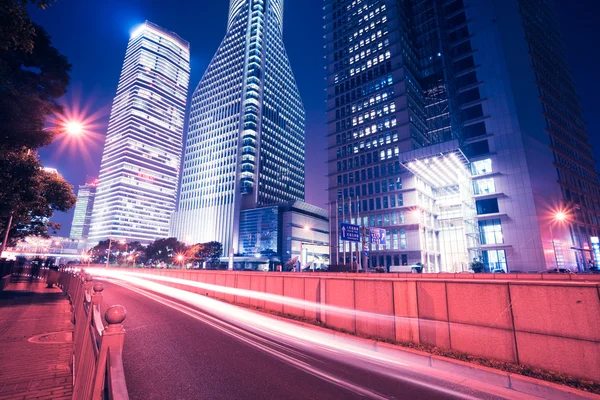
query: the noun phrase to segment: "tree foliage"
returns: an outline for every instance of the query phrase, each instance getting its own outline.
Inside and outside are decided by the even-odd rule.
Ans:
[[[214,263],[219,262],[221,256],[223,252],[223,247],[221,243],[216,241],[212,241],[207,243],[198,243],[189,247],[186,251],[185,255],[186,259],[202,263],[205,262],[210,262]]]
[[[146,247],[145,254],[148,261],[155,262],[166,262],[171,261],[175,258],[178,253],[184,253],[186,249],[186,245],[175,238],[167,238],[165,239],[159,239],[150,244]]]
[[[57,100],[65,94],[70,80],[69,74],[71,67],[66,58],[53,47],[49,36],[41,26],[34,25],[36,34],[33,41],[34,45],[31,53],[22,50],[0,51],[0,154],[5,152],[23,149],[34,149],[48,145],[56,134],[57,130],[45,129],[45,125],[49,117],[63,111]]]
[[[49,7],[56,0],[0,0],[0,51],[17,51],[32,52],[34,45],[34,41],[36,33],[34,25],[27,11],[26,7],[30,4],[34,5],[41,9]]]
[[[55,211],[66,211],[74,206],[75,198],[72,188],[61,176],[43,171],[35,149],[49,144],[56,132],[44,128],[49,116],[62,111],[58,99],[65,94],[70,80],[69,75],[71,67],[66,58],[52,44],[49,36],[42,27],[32,22],[26,8],[30,4],[44,9],[55,0],[0,0],[0,230],[5,230],[8,221],[13,215],[13,224],[10,234],[11,241],[30,235],[47,236],[49,230],[59,229],[60,225],[49,221]]]
[[[146,246],[142,245],[139,241],[127,242],[123,243],[119,240],[113,240],[110,244],[111,253],[110,262],[115,262],[124,263],[129,262],[129,257],[132,257],[136,264],[142,263],[146,263]],[[89,251],[94,262],[105,262],[108,253],[109,243],[109,239],[101,241]]]
[[[30,235],[48,237],[49,231],[53,233],[60,228],[60,224],[51,222],[50,219],[56,211],[66,212],[75,205],[76,199],[72,186],[59,174],[48,172],[42,169],[35,155],[28,154],[24,152],[7,152],[0,160],[0,215],[7,221],[12,214],[13,219],[9,236],[12,242]],[[0,231],[3,238],[6,227],[6,223],[1,223]]]

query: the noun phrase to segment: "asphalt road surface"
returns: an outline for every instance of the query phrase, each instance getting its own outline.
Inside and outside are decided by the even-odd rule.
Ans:
[[[105,282],[103,312],[110,305],[121,304],[127,308],[127,317],[124,323],[126,334],[123,358],[127,385],[131,399],[339,399],[379,398],[402,399],[503,398],[480,390],[487,390],[484,384],[473,390],[471,381],[448,380],[413,371],[408,367],[395,369],[393,374],[385,373],[359,358],[326,355],[321,351],[297,347],[290,343],[239,328],[202,311],[159,294]]]

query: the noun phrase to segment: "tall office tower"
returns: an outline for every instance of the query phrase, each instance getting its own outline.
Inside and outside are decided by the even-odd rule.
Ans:
[[[490,270],[542,270],[555,267],[584,268],[591,257],[590,237],[597,236],[600,210],[598,177],[550,0],[402,0],[325,0],[329,169],[329,204],[338,205],[337,220],[386,230],[387,245],[369,244],[369,266],[410,265],[421,261],[429,271],[458,271],[468,269],[472,260],[482,261]],[[357,259],[358,245],[340,241],[335,223],[331,235],[332,260],[349,263]]]
[[[72,222],[70,234],[70,238],[73,239],[85,240],[88,238],[96,190],[96,182],[91,183],[87,183],[78,187],[77,199]]]
[[[216,240],[223,244],[225,254],[238,245],[238,231],[240,211],[266,205],[304,199],[304,110],[283,43],[283,0],[231,0],[226,35],[195,91],[192,98],[180,193],[179,209],[174,215],[171,230],[172,235],[188,243]]]
[[[89,244],[110,238],[116,238],[148,242],[168,236],[169,220],[175,207],[182,147],[182,140],[190,70],[190,60],[189,44],[174,33],[147,21],[133,32],[129,41],[116,95],[113,103],[102,160],[89,237]]]

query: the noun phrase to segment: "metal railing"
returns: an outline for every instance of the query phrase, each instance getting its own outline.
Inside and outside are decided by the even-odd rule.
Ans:
[[[126,316],[126,309],[120,305],[114,305],[108,308],[104,316],[108,325],[104,326],[101,314],[103,284],[99,283],[93,284],[91,275],[82,270],[78,271],[67,267],[58,271],[57,284],[69,297],[72,305],[74,327],[73,338],[73,374],[74,380],[73,399],[85,399],[98,400],[102,399],[119,400],[128,400],[128,396],[122,359],[122,353],[125,331],[122,324]]]

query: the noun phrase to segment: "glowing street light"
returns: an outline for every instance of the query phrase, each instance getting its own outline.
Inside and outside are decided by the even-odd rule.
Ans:
[[[82,122],[76,121],[68,121],[64,124],[63,129],[64,127],[64,132],[70,135],[74,135],[75,136],[84,133],[84,130]]]
[[[557,270],[558,269],[559,269],[558,257],[557,256],[555,239],[554,238],[553,231],[552,227],[554,222],[562,224],[562,223],[567,222],[569,217],[568,213],[563,210],[559,210],[554,212],[552,216],[552,220],[550,224],[550,232],[552,243],[555,260]]]
[[[121,245],[125,245],[126,251],[125,249],[125,253],[128,253],[128,244],[126,240],[127,239],[122,239],[118,241]]]
[[[179,264],[180,262],[181,269],[183,269],[183,264],[184,258],[185,258],[183,254],[177,254],[176,259]]]
[[[557,211],[554,215],[554,220],[558,222],[563,222],[567,220],[568,216],[566,212],[562,211]]]
[[[63,247],[62,243],[60,241],[56,240],[54,243],[54,245],[58,247],[59,245],[61,249],[60,248],[60,253],[62,253],[64,248]]]

